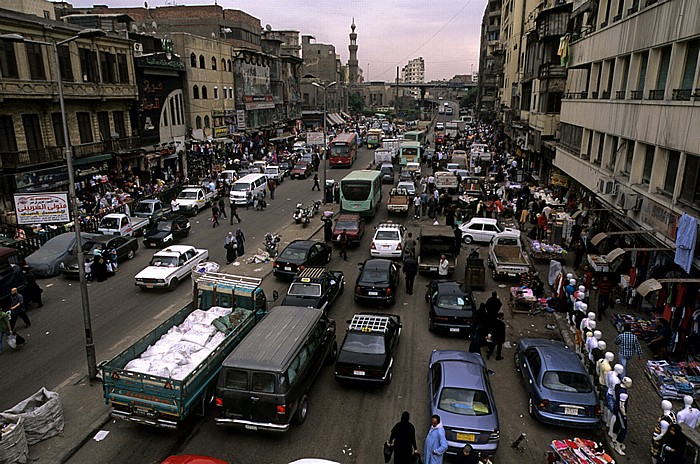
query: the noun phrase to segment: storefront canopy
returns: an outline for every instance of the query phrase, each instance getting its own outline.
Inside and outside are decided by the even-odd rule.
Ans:
[[[107,161],[112,159],[113,155],[112,153],[101,153],[103,154],[94,155],[86,157],[80,158],[74,158],[73,163],[74,166],[78,166],[97,163]]]

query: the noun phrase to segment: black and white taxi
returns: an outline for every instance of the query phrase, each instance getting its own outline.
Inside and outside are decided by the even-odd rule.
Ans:
[[[400,224],[390,223],[380,223],[376,228],[374,236],[371,243],[370,251],[371,257],[382,258],[403,258],[404,243],[406,235],[406,228]]]
[[[155,253],[148,266],[135,276],[135,285],[140,287],[149,289],[154,288],[167,288],[171,290],[175,289],[181,280],[185,278],[191,273],[194,266],[208,258],[208,250],[204,249],[198,249],[189,245],[173,245]]]

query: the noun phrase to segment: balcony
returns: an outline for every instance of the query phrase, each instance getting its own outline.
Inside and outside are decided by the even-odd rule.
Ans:
[[[567,75],[567,70],[563,67],[556,63],[545,63],[539,66],[538,77],[541,79],[551,79],[560,78],[565,79]]]
[[[630,100],[642,100],[643,98],[643,91],[641,90],[634,90],[630,92]]]
[[[35,166],[46,163],[65,161],[65,151],[63,147],[46,147],[39,149],[25,150],[13,152],[0,152],[0,167],[7,169],[18,169],[18,168]]]
[[[611,91],[609,90],[607,90],[602,92],[602,99],[606,99],[607,100],[611,99]]]
[[[615,99],[618,100],[624,100],[626,97],[626,90],[615,91]]]
[[[693,92],[692,89],[673,89],[672,96],[672,100],[679,101],[689,101],[691,98]]]
[[[665,91],[662,89],[660,89],[655,90],[650,90],[649,93],[649,100],[663,100],[664,98]]]
[[[598,99],[599,93],[598,91],[595,91],[591,92],[591,99]]]
[[[582,99],[584,100],[588,98],[588,92],[586,91],[582,91],[578,92],[573,92],[565,93],[563,96],[564,99]]]
[[[74,157],[78,159],[96,154],[107,152],[121,152],[135,149],[140,147],[139,137],[125,137],[115,140],[101,141],[76,145],[73,146],[73,151]]]

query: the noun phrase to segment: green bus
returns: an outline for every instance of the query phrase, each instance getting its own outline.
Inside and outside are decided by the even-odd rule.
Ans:
[[[411,131],[403,133],[403,141],[419,142],[422,150],[425,146],[426,140],[426,131],[422,130],[417,130],[415,131]]]
[[[420,163],[421,161],[422,147],[419,142],[413,141],[408,141],[404,140],[400,145],[399,162],[400,166],[405,166],[409,162],[415,162]]]
[[[378,209],[382,199],[382,193],[381,172],[376,170],[357,170],[349,174],[340,181],[340,185],[341,213],[358,213],[364,217],[373,217]]]

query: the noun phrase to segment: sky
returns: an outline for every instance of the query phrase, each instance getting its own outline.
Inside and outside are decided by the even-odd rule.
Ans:
[[[301,35],[313,35],[318,43],[333,44],[343,63],[347,63],[350,27],[354,16],[356,27],[359,65],[366,80],[394,81],[397,66],[402,67],[412,58],[423,57],[425,64],[425,81],[449,79],[458,74],[478,73],[480,27],[487,0],[218,0],[218,4],[224,8],[241,10],[259,19],[262,27],[268,25],[277,30],[291,29],[300,31]],[[75,7],[89,7],[95,4],[105,4],[111,7],[143,7],[142,0],[67,0]],[[150,8],[169,5],[210,5],[216,0],[147,0]]]

